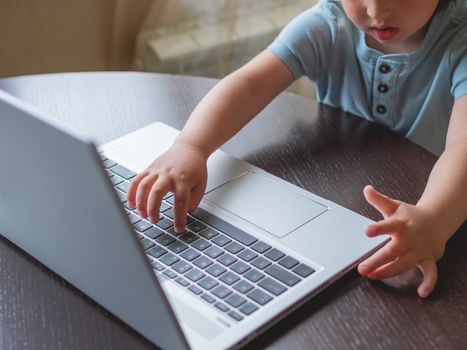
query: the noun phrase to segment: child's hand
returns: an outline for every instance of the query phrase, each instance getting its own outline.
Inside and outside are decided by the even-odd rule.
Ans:
[[[196,209],[204,193],[207,181],[207,169],[206,165],[207,159],[201,150],[191,145],[176,143],[167,151],[155,160],[141,173],[133,180],[128,190],[128,202],[131,207],[137,207],[141,216],[149,219],[152,223],[157,223],[159,219],[159,211],[162,199],[165,194],[169,192],[173,192],[175,197],[174,206],[174,226],[176,232],[183,232],[185,229],[187,212]]]
[[[387,244],[358,266],[359,273],[373,279],[384,279],[398,275],[416,266],[423,272],[423,279],[417,290],[420,297],[427,297],[433,289],[437,281],[437,267],[436,263],[443,255],[446,242],[442,233],[440,220],[428,208],[424,208],[392,199],[378,192],[371,186],[366,186],[364,190],[365,199],[383,215],[384,219],[368,226],[366,230],[367,236],[372,237],[383,234],[391,234],[391,239]]]

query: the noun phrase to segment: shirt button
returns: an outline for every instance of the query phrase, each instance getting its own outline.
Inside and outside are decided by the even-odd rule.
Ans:
[[[388,85],[387,85],[383,83],[382,83],[378,85],[378,91],[382,93],[384,93],[388,92],[389,88]]]
[[[387,112],[387,108],[383,105],[378,105],[376,108],[377,112],[381,114],[383,114]]]
[[[384,74],[389,73],[391,71],[391,67],[389,65],[385,64],[381,64],[379,67],[379,71]]]

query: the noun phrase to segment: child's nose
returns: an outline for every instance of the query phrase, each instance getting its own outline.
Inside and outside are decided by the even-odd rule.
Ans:
[[[375,0],[371,0],[368,2],[367,9],[367,15],[373,19],[377,22],[384,22],[384,20],[388,17],[391,12],[391,5],[386,2],[387,1]]]

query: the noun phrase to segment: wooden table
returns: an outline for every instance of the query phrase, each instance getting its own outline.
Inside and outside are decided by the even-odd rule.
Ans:
[[[422,193],[430,171],[436,160],[433,155],[405,139],[379,126],[299,96],[283,93],[253,121],[222,148],[228,152],[291,182],[378,221],[380,215],[366,203],[362,194],[363,185],[370,184],[391,196],[414,203]],[[440,281],[431,299],[423,300],[416,295],[415,287],[420,280],[420,274],[414,269],[403,276],[383,282],[370,281],[352,272],[249,344],[247,349],[467,349],[467,238],[465,225],[448,243],[445,256],[440,262]],[[132,72],[116,73],[74,73],[30,76],[0,79],[0,88],[49,113],[52,118],[57,118],[92,135],[99,145],[155,121],[163,121],[180,129],[194,107],[216,81],[212,79]],[[88,298],[4,238],[0,238],[0,349],[150,349],[154,346]]]

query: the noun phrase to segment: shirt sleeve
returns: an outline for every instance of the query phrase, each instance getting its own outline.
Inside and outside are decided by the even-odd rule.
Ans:
[[[286,25],[286,26],[268,48],[274,54],[288,67],[295,79],[297,79],[304,75],[308,76],[313,81],[319,79],[320,75],[326,72],[328,59],[325,59],[331,55],[337,32],[337,25],[340,8],[331,1],[320,1],[317,5],[303,12]]]
[[[453,69],[451,88],[451,94],[455,100],[467,94],[467,25],[462,29],[463,33],[459,35],[459,39],[454,41],[451,46],[452,50],[451,58],[451,62]]]

